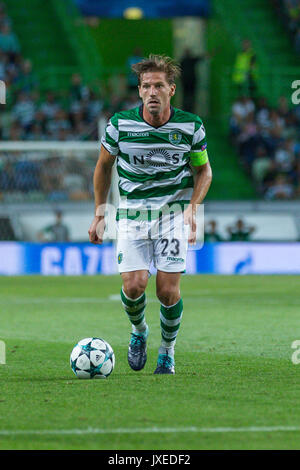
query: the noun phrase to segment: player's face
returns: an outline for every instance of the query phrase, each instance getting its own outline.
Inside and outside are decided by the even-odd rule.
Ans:
[[[139,88],[139,95],[150,114],[155,115],[161,114],[167,107],[170,107],[170,103],[171,97],[175,94],[176,84],[169,84],[166,79],[166,74],[163,72],[147,72],[142,74],[141,81]]]

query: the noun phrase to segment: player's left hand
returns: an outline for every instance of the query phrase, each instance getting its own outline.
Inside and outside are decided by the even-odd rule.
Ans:
[[[185,225],[189,225],[190,229],[189,232],[188,243],[191,245],[195,245],[196,243],[196,209],[191,203],[184,212],[184,223]]]
[[[90,227],[89,231],[88,231],[90,242],[96,244],[102,244],[103,242],[103,236],[105,229],[105,221],[103,216],[95,216]]]

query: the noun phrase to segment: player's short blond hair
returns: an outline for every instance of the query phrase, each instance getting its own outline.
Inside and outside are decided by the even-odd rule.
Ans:
[[[136,74],[138,78],[138,84],[141,85],[141,78],[143,73],[150,72],[164,72],[166,76],[166,80],[170,85],[175,83],[175,79],[179,77],[181,72],[179,64],[177,64],[175,60],[167,56],[162,55],[150,54],[149,57],[144,59],[136,64],[132,65],[132,69]]]

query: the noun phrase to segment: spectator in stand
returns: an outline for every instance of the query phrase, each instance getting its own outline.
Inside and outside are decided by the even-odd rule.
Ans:
[[[255,121],[254,117],[254,113],[250,113],[247,117],[245,121],[241,127],[241,131],[236,140],[238,145],[239,152],[241,156],[241,162],[247,172],[247,173],[251,173],[251,167],[255,157],[256,148],[259,142],[260,138],[258,131],[258,127]]]
[[[42,104],[39,109],[44,115],[46,119],[54,119],[55,115],[59,110],[61,106],[58,102],[55,95],[52,91],[49,91],[46,96],[46,99]]]
[[[242,42],[241,49],[238,53],[236,57],[234,65],[233,70],[232,80],[237,89],[238,94],[244,94],[249,95],[250,86],[251,84],[248,79],[252,77],[252,70],[256,63],[254,58],[255,54],[250,40],[244,39]]]
[[[269,126],[269,122],[270,108],[265,97],[260,97],[257,99],[256,108],[256,120],[261,129],[265,129]]]
[[[270,165],[268,169],[266,171],[262,181],[262,193],[265,195],[269,188],[271,187],[275,180],[278,174],[278,171],[276,163],[274,159],[271,159]]]
[[[63,216],[62,211],[58,210],[55,213],[55,221],[53,224],[49,225],[44,228],[39,232],[37,237],[40,241],[63,242],[70,242],[70,232],[68,227],[62,220]]]
[[[282,139],[282,134],[284,127],[285,124],[284,119],[279,116],[279,114],[276,109],[272,109],[270,112],[269,119],[269,126],[268,133],[270,138],[272,142],[272,148],[276,148],[280,143]]]
[[[17,87],[23,91],[27,92],[31,92],[38,88],[38,82],[32,71],[32,62],[28,59],[21,62],[20,74],[17,78],[16,83]]]
[[[86,113],[88,121],[93,123],[99,118],[104,105],[103,101],[94,91],[90,91],[90,93],[89,100],[85,103],[86,109]]]
[[[231,226],[227,227],[227,231],[229,235],[229,241],[249,241],[250,238],[256,229],[254,226],[249,226],[245,224],[243,220],[240,217],[233,226]]]
[[[31,141],[42,141],[46,140],[46,135],[43,131],[43,128],[41,124],[35,121],[34,122],[29,131],[26,137],[26,140]]]
[[[210,220],[206,226],[205,228],[204,237],[204,242],[207,243],[211,243],[220,242],[223,240],[222,239],[217,230],[217,222],[214,220]]]
[[[275,160],[278,171],[282,173],[288,173],[292,170],[295,158],[294,151],[294,144],[293,140],[289,139],[282,142],[278,147],[275,153]]]
[[[22,126],[26,133],[29,131],[30,127],[33,122],[35,113],[35,105],[30,95],[22,91],[18,95],[17,102],[13,108],[12,111],[13,118]]]
[[[58,109],[53,118],[49,120],[46,126],[46,129],[49,136],[54,140],[59,140],[58,136],[61,129],[69,132],[70,134],[71,132],[71,125],[66,112],[62,109]]]
[[[290,199],[292,198],[294,194],[294,190],[292,185],[289,181],[286,175],[282,174],[277,174],[275,181],[274,181],[266,192],[265,197],[267,200],[282,199]]]
[[[252,176],[259,192],[262,193],[263,191],[263,180],[271,166],[272,161],[265,147],[260,145],[256,150],[256,154],[252,166]]]
[[[237,98],[232,106],[232,112],[230,120],[230,134],[231,140],[233,145],[238,145],[238,137],[242,131],[244,125],[249,115],[253,114],[255,107],[254,103],[251,99],[244,95]]]
[[[1,26],[0,33],[0,48],[3,52],[8,53],[9,57],[11,60],[15,60],[17,55],[20,51],[20,47],[19,42],[16,36],[11,30],[11,29],[10,25],[6,22]]]
[[[83,85],[81,75],[77,73],[76,73],[72,75],[71,80],[70,93],[72,100],[76,102],[78,101],[79,102],[85,98],[89,97],[90,92],[87,86]]]
[[[244,123],[249,115],[254,113],[255,111],[255,105],[253,101],[248,97],[245,95],[243,95],[236,99],[232,106],[232,115],[233,117],[236,121],[238,125],[240,125]]]
[[[11,85],[15,85],[18,79],[18,77],[20,73],[20,69],[19,64],[15,61],[10,59],[8,54],[7,56],[7,53],[4,57],[5,73],[5,77],[4,81],[8,87]]]
[[[288,102],[287,98],[284,96],[280,96],[278,100],[277,112],[278,112],[279,117],[285,120],[287,117],[291,115],[291,113]]]

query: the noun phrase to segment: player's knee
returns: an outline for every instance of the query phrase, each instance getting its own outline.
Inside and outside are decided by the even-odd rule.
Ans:
[[[157,288],[157,290],[156,294],[159,300],[162,304],[167,306],[170,305],[174,305],[180,298],[180,294],[179,289],[175,286],[171,286],[165,285]]]
[[[142,279],[134,277],[130,279],[128,279],[123,281],[123,289],[125,293],[129,298],[134,299],[135,299],[141,296],[144,292],[146,288],[146,284],[143,279]]]

